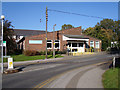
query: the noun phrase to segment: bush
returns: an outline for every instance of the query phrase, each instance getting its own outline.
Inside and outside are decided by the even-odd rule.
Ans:
[[[34,50],[27,50],[23,52],[24,55],[29,56],[34,56],[38,54],[38,52]]]
[[[49,55],[53,55],[53,51],[48,51],[47,54]]]
[[[46,55],[46,51],[40,51],[40,52],[33,50],[26,50],[22,52],[24,53],[23,54],[27,56],[31,56],[40,55]],[[66,54],[66,51],[55,51],[55,54]],[[53,55],[53,51],[47,51],[48,56],[49,55]]]
[[[59,54],[66,54],[66,53],[65,49],[64,51],[57,51],[54,53]]]

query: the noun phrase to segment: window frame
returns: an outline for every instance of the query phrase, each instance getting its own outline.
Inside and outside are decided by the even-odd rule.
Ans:
[[[48,49],[52,49],[52,47],[54,45],[52,45],[52,40],[50,40],[51,42],[49,42],[48,41],[47,39],[47,43],[48,44],[48,43],[51,43],[51,47],[51,48],[48,48],[48,46],[47,44],[47,50]]]
[[[60,40],[58,40],[59,42],[54,42],[56,41],[55,39],[53,44],[56,43],[54,44],[58,43],[59,43],[59,47],[57,48],[55,48],[55,44],[54,46],[54,49],[61,49],[60,48]]]
[[[100,47],[100,43],[101,42],[97,41],[95,41],[95,48],[101,48]],[[99,47],[96,47],[96,42],[97,42],[98,46]]]
[[[92,39],[90,42],[90,47],[93,47],[94,49],[94,40],[93,42],[93,46],[91,46],[91,43]]]

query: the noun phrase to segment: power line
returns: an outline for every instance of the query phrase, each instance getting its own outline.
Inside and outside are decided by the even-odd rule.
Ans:
[[[60,12],[61,13],[72,14],[82,16],[95,18],[106,19],[107,19],[107,18],[95,16],[93,16],[82,14],[74,13],[62,11],[50,9],[47,10],[49,11]]]

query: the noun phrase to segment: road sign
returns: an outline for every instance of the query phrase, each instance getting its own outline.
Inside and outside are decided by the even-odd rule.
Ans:
[[[2,56],[5,58],[10,58],[10,56]]]
[[[7,47],[6,46],[6,41],[3,41],[3,46]]]
[[[13,58],[8,58],[8,69],[13,69]]]

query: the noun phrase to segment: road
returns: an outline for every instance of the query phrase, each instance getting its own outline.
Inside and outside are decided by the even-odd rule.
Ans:
[[[62,73],[64,73],[68,71],[76,68],[85,66],[98,63],[112,60],[115,55],[105,54],[96,54],[98,55],[94,55],[90,56],[92,55],[85,57],[78,57],[80,56],[76,57],[66,58],[62,60],[56,61],[52,62],[54,61],[49,62],[36,64],[24,66],[21,66],[21,68],[25,69],[26,67],[26,71],[24,72],[22,71],[18,73],[3,75],[2,78],[3,81],[2,88],[33,88],[37,86],[35,85],[37,85],[52,77],[53,77]],[[33,68],[35,69],[32,69]]]

